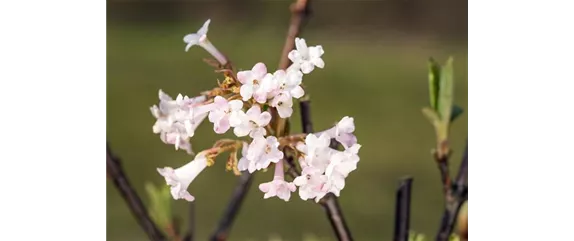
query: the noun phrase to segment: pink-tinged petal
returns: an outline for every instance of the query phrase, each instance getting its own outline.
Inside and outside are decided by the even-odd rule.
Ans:
[[[265,64],[260,62],[260,63],[255,64],[253,68],[252,69],[252,73],[254,78],[258,80],[262,80],[263,78],[267,73],[267,69],[265,65]]]
[[[251,82],[253,79],[251,71],[239,71],[237,74],[238,81],[243,84],[245,84]]]
[[[263,91],[257,91],[253,96],[256,101],[261,104],[264,104],[267,100],[267,93]]]
[[[233,101],[229,101],[228,103],[230,107],[233,111],[237,111],[241,110],[243,106],[243,102],[239,100],[231,100]]]
[[[216,106],[220,108],[228,104],[228,102],[224,97],[220,96],[216,96],[214,99],[214,104],[215,102]]]
[[[257,123],[258,125],[264,127],[262,126],[267,126],[269,124],[272,117],[270,113],[268,111],[264,111],[259,115],[257,119],[258,119]]]
[[[214,131],[218,134],[223,134],[229,130],[230,126],[229,121],[227,118],[223,118],[214,124]]]
[[[267,134],[265,129],[261,127],[257,128],[252,129],[249,135],[250,137],[254,138],[260,136],[265,136]]]
[[[240,89],[240,95],[242,96],[243,100],[243,101],[247,101],[252,97],[253,93],[253,87],[250,85],[242,85]]]
[[[237,112],[232,112],[229,117],[229,122],[231,127],[236,127],[242,124],[241,114],[240,114]]]
[[[238,137],[242,137],[246,136],[250,133],[251,129],[248,126],[244,125],[239,125],[234,128],[234,134]]]
[[[280,117],[283,118],[287,118],[291,116],[293,112],[293,109],[291,107],[285,106],[280,106],[278,107],[277,108],[278,112]]]
[[[302,186],[307,184],[307,179],[304,175],[296,177],[293,181],[293,185],[294,184],[298,186]]]
[[[192,196],[189,192],[185,191],[181,193],[180,192],[180,196],[187,201],[191,202],[195,200],[194,196]]]
[[[243,157],[238,161],[238,162],[237,166],[239,171],[243,171],[247,170],[249,166],[249,162],[250,162],[247,158]]]
[[[213,123],[214,123],[220,120],[224,115],[224,113],[220,111],[215,110],[210,112],[209,112],[208,116],[208,120]]]
[[[263,192],[269,192],[271,183],[263,183],[259,185],[259,189]]]
[[[162,101],[171,101],[173,100],[170,96],[165,93],[160,89],[158,92],[159,100]]]
[[[303,96],[305,92],[304,91],[302,87],[301,86],[297,86],[293,88],[290,92],[290,93],[294,99],[295,98],[298,99]]]
[[[253,105],[246,113],[249,118],[250,116],[250,119],[257,119],[261,113],[261,109],[259,105]]]

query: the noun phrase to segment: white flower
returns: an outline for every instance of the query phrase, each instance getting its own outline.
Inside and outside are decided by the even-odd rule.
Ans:
[[[176,150],[181,149],[186,150],[189,154],[193,153],[188,138],[193,136],[195,130],[199,125],[207,116],[212,105],[205,105],[201,104],[206,100],[203,96],[192,98],[179,94],[175,101],[161,90],[159,90],[159,98],[160,100],[159,107],[155,105],[150,108],[152,115],[157,119],[152,128],[153,132],[160,135],[160,139],[165,143],[175,145]]]
[[[184,199],[191,202],[195,199],[187,190],[191,182],[197,177],[200,172],[204,170],[207,165],[207,161],[204,155],[200,155],[202,154],[196,156],[194,160],[183,166],[174,170],[170,167],[161,168],[157,168],[157,171],[165,178],[166,182],[171,188],[171,193],[172,197],[176,200],[180,199]]]
[[[274,97],[270,104],[270,106],[274,107],[277,109],[278,113],[281,118],[287,118],[291,116],[293,112],[292,105],[293,107],[293,102],[291,96],[286,92],[282,92],[280,93]]]
[[[294,178],[293,183],[297,186],[299,186],[299,194],[301,199],[304,200],[312,199],[318,196],[324,195],[325,191],[323,191],[323,186],[327,181],[327,177],[322,174],[321,170],[315,167],[311,166],[305,166],[302,170],[301,176]]]
[[[312,47],[307,47],[306,41],[300,37],[295,39],[296,50],[292,50],[288,55],[288,58],[294,63],[289,69],[296,69],[300,68],[304,74],[308,74],[313,71],[315,67],[324,68],[325,63],[320,57],[325,53],[321,45],[316,46]]]
[[[208,28],[210,23],[210,19],[208,19],[203,25],[196,33],[192,33],[184,36],[183,41],[187,44],[185,49],[186,53],[189,49],[189,48],[195,45],[198,45],[202,47],[211,54],[224,66],[227,62],[226,57],[220,52],[212,44],[207,37]]]
[[[316,134],[327,134],[330,138],[334,138],[346,148],[350,147],[357,143],[357,138],[353,133],[355,129],[354,118],[345,116],[332,128],[328,130],[320,132]]]
[[[241,123],[240,117],[242,113],[243,102],[239,100],[234,100],[230,101],[220,96],[216,96],[214,99],[214,108],[209,113],[209,121],[214,123],[214,131],[219,134],[223,134],[231,127],[235,127]]]
[[[256,170],[260,170],[268,167],[271,162],[276,163],[280,161],[283,157],[283,152],[279,151],[278,147],[279,143],[276,137],[272,136],[265,138],[262,136],[258,136],[253,139],[246,151],[245,148],[245,144],[243,150],[243,156],[238,164],[238,168],[241,172],[247,169],[251,174]]]
[[[271,95],[268,97],[273,97],[280,93],[284,93],[288,94],[292,97],[298,99],[304,95],[304,91],[300,84],[302,83],[302,79],[303,75],[301,71],[297,70],[291,70],[287,71],[283,70],[277,70],[272,76],[272,80]]]
[[[268,111],[261,112],[261,108],[257,105],[253,105],[246,113],[240,112],[238,114],[238,119],[239,124],[235,126],[234,131],[235,135],[239,137],[245,136],[249,134],[253,138],[259,136],[264,136],[267,134],[265,128],[269,123],[271,119],[271,115]]]
[[[330,139],[325,133],[318,137],[314,134],[310,134],[306,136],[305,143],[298,143],[297,149],[306,155],[303,161],[306,165],[312,166],[324,172],[328,166],[332,150],[329,146],[330,142]]]
[[[270,182],[260,184],[259,187],[260,190],[265,193],[264,198],[266,199],[275,196],[286,201],[290,200],[291,192],[295,192],[296,186],[292,183],[284,181],[283,162],[282,160],[275,164],[274,180]]]
[[[340,174],[344,177],[347,177],[350,172],[356,170],[358,162],[360,161],[360,157],[358,156],[358,152],[361,147],[361,144],[355,144],[342,152],[338,151],[331,156],[331,161],[325,172],[326,176],[332,176],[335,172]]]
[[[269,86],[269,84],[263,85],[264,78],[267,74],[267,69],[264,63],[257,63],[251,70],[243,71],[239,71],[237,74],[238,81],[241,82],[240,94],[244,101],[248,101],[252,97],[259,103],[263,104],[267,101],[267,97],[269,90],[264,86]],[[265,77],[265,82],[271,81],[271,79]]]

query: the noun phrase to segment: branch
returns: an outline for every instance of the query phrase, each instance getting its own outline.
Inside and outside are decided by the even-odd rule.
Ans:
[[[120,159],[114,156],[112,153],[108,143],[107,144],[107,172],[109,177],[113,180],[114,184],[117,188],[141,227],[152,241],[164,241],[165,237],[150,218],[141,200],[129,182],[121,165]]]
[[[409,236],[410,216],[411,190],[413,178],[408,176],[407,178],[402,179],[397,190],[396,203],[395,216],[395,220],[394,241],[408,241]]]
[[[194,240],[195,232],[195,202],[190,202],[188,208],[189,206],[188,215],[188,231],[186,235],[183,239],[183,241],[192,241]]]
[[[436,237],[436,241],[447,241],[454,227],[455,222],[457,218],[459,210],[462,205],[468,198],[467,175],[468,177],[468,140],[467,142],[458,174],[453,186],[448,188],[448,190],[445,195],[445,209],[442,217],[440,226],[439,231]]]
[[[227,239],[230,230],[234,220],[238,213],[252,182],[252,175],[246,171],[241,174],[239,181],[233,192],[232,197],[223,216],[221,218],[217,229],[212,235],[210,239],[212,241],[223,241]]]

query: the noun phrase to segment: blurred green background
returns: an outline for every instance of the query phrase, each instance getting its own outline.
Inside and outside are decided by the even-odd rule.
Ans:
[[[457,170],[467,134],[467,2],[454,0],[322,1],[312,2],[313,15],[301,36],[311,45],[323,45],[326,69],[317,69],[303,80],[312,101],[312,116],[316,130],[328,128],[344,116],[355,117],[356,134],[361,145],[359,168],[350,175],[339,200],[355,240],[392,240],[396,184],[400,178],[407,175],[414,176],[411,228],[432,237],[438,228],[443,201],[439,174],[429,152],[434,145],[434,131],[421,112],[421,108],[428,105],[427,74],[427,60],[431,55],[443,63],[450,54],[455,58],[455,102],[466,111],[453,125],[451,139],[454,152],[452,170]],[[150,129],[155,121],[148,108],[158,102],[157,93],[160,88],[174,97],[179,93],[192,96],[215,86],[218,75],[200,59],[209,56],[203,49],[195,47],[186,53],[182,39],[185,34],[195,32],[207,18],[212,18],[208,36],[215,46],[230,57],[238,69],[249,69],[257,62],[265,62],[271,71],[277,66],[289,22],[289,1],[107,1],[107,138],[116,155],[121,157],[131,182],[147,204],[144,186],[146,182],[165,186],[164,180],[154,169],[166,166],[178,167],[190,161],[191,157],[164,144]],[[313,234],[326,240],[336,240],[323,211],[316,203],[301,201],[295,192],[290,202],[285,202],[276,198],[265,200],[256,186],[273,178],[271,173],[257,173],[254,184],[234,225],[229,240],[265,240],[277,234],[287,240],[300,240],[305,234]],[[236,177],[225,169],[224,159],[220,159],[215,166],[209,168],[192,183],[190,191],[196,198],[197,240],[205,240],[215,228],[236,182]],[[107,181],[107,240],[127,241],[148,239],[137,224],[112,182]],[[207,148],[216,140],[223,137],[213,133],[211,123],[205,122],[192,140],[195,152]],[[176,215],[186,218],[187,202],[174,201]],[[297,108],[292,119],[292,132],[301,132],[300,119]]]

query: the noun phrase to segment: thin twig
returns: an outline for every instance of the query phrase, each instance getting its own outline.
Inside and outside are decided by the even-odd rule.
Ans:
[[[223,216],[221,218],[217,229],[212,235],[210,239],[212,241],[222,241],[226,240],[229,235],[230,230],[234,220],[238,214],[241,206],[251,185],[252,181],[252,175],[246,171],[241,174],[239,181],[233,192],[232,196]]]
[[[149,216],[147,210],[144,206],[141,200],[129,182],[121,165],[120,159],[114,156],[112,153],[108,143],[107,144],[107,171],[108,175],[113,181],[122,196],[139,224],[146,233],[150,240],[155,241],[164,241],[165,237],[164,236]]]
[[[394,241],[408,241],[409,236],[410,218],[410,212],[411,194],[413,177],[407,177],[400,181],[397,191],[396,198],[395,220]]]
[[[445,209],[442,217],[440,226],[439,231],[436,237],[436,241],[447,241],[454,227],[455,222],[457,218],[459,210],[462,205],[468,198],[467,175],[468,177],[468,140],[467,142],[463,156],[463,157],[454,185],[450,186],[445,194]]]
[[[185,237],[184,236],[183,241],[193,241],[195,236],[195,202],[190,202],[188,206],[188,218],[187,233]]]

